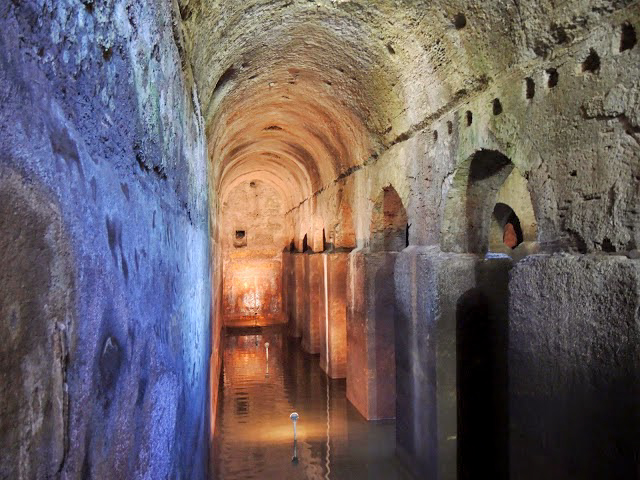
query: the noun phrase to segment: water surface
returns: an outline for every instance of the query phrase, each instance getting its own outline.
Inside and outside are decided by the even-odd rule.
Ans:
[[[344,479],[353,480],[364,479],[405,480],[410,478],[395,459],[395,421],[366,422],[346,399],[346,382],[342,380],[329,380],[319,366],[318,356],[304,354],[296,340],[289,340],[283,327],[261,327],[250,329],[226,329],[222,378],[212,464],[213,477],[220,480],[249,479]],[[289,415],[295,411],[300,415],[297,424],[297,463],[293,461],[293,428]],[[265,343],[269,343],[268,363]]]

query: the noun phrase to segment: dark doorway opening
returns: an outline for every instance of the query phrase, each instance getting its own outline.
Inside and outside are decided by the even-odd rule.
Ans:
[[[483,478],[500,479],[507,479],[508,438],[507,371],[506,366],[507,344],[507,330],[505,321],[500,321],[500,316],[493,314],[491,306],[493,302],[479,288],[472,288],[458,299],[456,314],[457,346],[457,379],[458,409],[457,413],[458,435],[458,478],[462,480]]]

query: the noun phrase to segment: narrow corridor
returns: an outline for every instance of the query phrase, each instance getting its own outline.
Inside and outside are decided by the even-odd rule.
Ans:
[[[640,480],[640,0],[1,0],[0,5],[0,461],[0,480],[316,480],[400,479],[455,480]],[[297,462],[293,462],[293,412],[298,416]]]
[[[395,421],[367,422],[346,399],[346,380],[329,380],[320,368],[318,357],[303,352],[297,340],[287,337],[285,328],[275,326],[260,328],[228,328],[225,337],[223,368],[214,446],[212,472],[214,478],[227,480],[242,479],[409,479],[395,457]],[[297,463],[292,462],[293,450],[293,427],[289,415],[295,411],[300,415],[297,426]],[[265,346],[269,343],[268,363]]]

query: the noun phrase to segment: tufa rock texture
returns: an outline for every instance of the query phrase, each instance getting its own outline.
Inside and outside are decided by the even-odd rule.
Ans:
[[[122,1],[93,2],[30,0],[0,5],[0,294],[0,368],[1,477],[16,479],[49,478],[205,478],[210,420],[208,413],[208,378],[211,337],[210,304],[209,198],[204,125],[190,69],[181,57],[182,43],[178,7],[164,1],[155,5]]]
[[[213,434],[221,356],[220,330],[224,321],[288,321],[291,336],[304,337],[308,351],[324,351],[329,375],[347,376],[348,397],[368,418],[396,417],[399,454],[411,469],[430,478],[476,478],[490,470],[492,478],[625,478],[638,473],[637,348],[637,259],[640,246],[640,191],[639,2],[632,0],[379,0],[157,0],[11,0],[0,5],[0,328],[6,339],[0,350],[2,476],[13,478],[205,478],[209,440]],[[343,255],[340,266],[323,265],[333,254]]]
[[[619,256],[534,255],[517,264],[513,271],[509,287],[509,425],[510,460],[512,478],[533,479],[542,471],[559,478],[636,478],[638,471],[638,443],[633,441],[640,431],[640,406],[637,401],[640,390],[640,262]]]

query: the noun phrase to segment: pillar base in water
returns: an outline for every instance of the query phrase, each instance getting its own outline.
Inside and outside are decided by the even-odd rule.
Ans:
[[[313,354],[320,353],[320,335],[321,325],[324,326],[325,313],[324,296],[324,281],[323,254],[308,254],[305,256],[307,285],[306,292],[306,304],[307,310],[302,327],[302,348],[307,352]]]
[[[395,345],[394,330],[395,308],[394,268],[397,252],[371,252],[355,251],[350,254],[350,278],[348,296],[349,301],[347,329],[347,342],[349,346],[349,354],[347,358],[347,398],[367,420],[374,420],[395,418]]]
[[[347,275],[349,254],[345,252],[339,253],[329,253],[323,255],[325,275],[324,293],[325,299],[325,309],[320,328],[320,368],[331,378],[345,378],[347,365]]]

